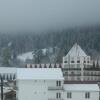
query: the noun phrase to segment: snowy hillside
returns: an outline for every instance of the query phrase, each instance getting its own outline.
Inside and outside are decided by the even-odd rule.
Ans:
[[[28,60],[29,61],[30,59],[33,63],[35,61],[33,60],[40,59],[40,61],[45,62],[47,61],[48,62],[49,60],[49,62],[53,62],[55,58],[56,56],[57,50],[58,48],[53,47],[55,48],[50,47],[48,48],[40,49],[28,52],[21,54],[17,56],[17,59],[23,62],[26,62]],[[48,61],[46,60],[48,59]],[[53,60],[53,61],[52,61],[52,60]]]
[[[25,62],[28,58],[28,60],[32,60],[34,57],[34,55],[38,54],[36,53],[40,51],[40,50],[37,50],[37,51],[32,51],[21,54],[17,56],[17,60],[18,58],[19,60]],[[47,52],[47,49],[43,48],[45,49],[41,49],[41,50],[42,55],[45,56]]]
[[[33,58],[33,53],[32,55],[33,51],[29,51],[31,52],[28,52],[18,55],[17,58],[18,59],[24,62],[27,60],[25,59],[29,59],[32,60]]]

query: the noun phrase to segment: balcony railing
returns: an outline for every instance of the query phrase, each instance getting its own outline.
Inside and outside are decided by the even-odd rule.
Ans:
[[[63,100],[65,99],[59,98],[50,98],[47,100]]]
[[[59,87],[55,86],[56,87],[48,87],[48,90],[64,90],[64,88],[63,87]]]

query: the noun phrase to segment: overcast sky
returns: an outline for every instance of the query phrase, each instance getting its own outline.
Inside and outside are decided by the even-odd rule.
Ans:
[[[96,24],[100,23],[100,0],[0,0],[0,31],[2,32],[19,31],[35,31],[39,30],[39,31],[43,30],[54,29],[60,29],[68,27],[87,25]]]

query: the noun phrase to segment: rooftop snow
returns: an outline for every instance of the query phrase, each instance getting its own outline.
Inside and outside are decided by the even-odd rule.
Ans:
[[[71,48],[72,49],[68,52],[67,56],[73,56],[71,57],[76,56],[84,56],[82,57],[87,56],[86,54],[77,43]]]
[[[41,79],[46,80],[44,79],[49,80],[63,80],[64,79],[62,73],[61,69],[59,68],[50,68],[52,69],[48,68],[31,68],[33,69],[29,68],[25,69],[27,68],[18,68],[17,71],[17,79],[20,80],[32,80],[30,79],[37,80],[43,80]]]
[[[64,84],[64,89],[67,91],[99,91],[99,86],[96,84]]]
[[[0,74],[7,73],[11,74],[15,74],[16,72],[16,68],[6,67],[0,67]]]

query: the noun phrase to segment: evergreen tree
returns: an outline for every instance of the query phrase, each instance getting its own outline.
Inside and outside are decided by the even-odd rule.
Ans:
[[[2,51],[2,64],[5,66],[10,66],[11,54],[9,48],[4,48]]]

